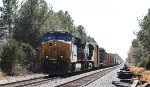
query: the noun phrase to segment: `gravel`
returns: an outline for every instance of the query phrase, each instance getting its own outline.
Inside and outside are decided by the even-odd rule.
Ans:
[[[107,74],[95,81],[88,85],[87,87],[117,87],[113,85],[112,82],[113,81],[119,81],[121,80],[117,78],[117,72],[119,72],[121,67],[120,67],[116,69]]]
[[[0,79],[0,84],[10,83],[13,82],[20,81],[24,80],[31,79],[39,77],[47,76],[48,75],[40,74],[30,74],[32,75],[20,76],[7,76],[5,79],[1,80]]]

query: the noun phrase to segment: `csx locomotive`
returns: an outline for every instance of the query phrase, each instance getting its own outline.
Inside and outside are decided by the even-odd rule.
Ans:
[[[41,49],[42,67],[43,71],[45,74],[54,75],[62,75],[77,71],[81,71],[98,67],[110,66],[114,65],[119,64],[119,60],[109,53],[106,53],[104,49],[99,47],[96,43],[88,42],[83,41],[82,39],[78,38],[67,32],[63,31],[52,31],[44,34],[44,40],[41,45]]]

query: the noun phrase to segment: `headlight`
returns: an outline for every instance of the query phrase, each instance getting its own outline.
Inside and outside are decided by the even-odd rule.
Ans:
[[[48,56],[45,57],[48,58]]]
[[[60,57],[63,58],[63,56]]]

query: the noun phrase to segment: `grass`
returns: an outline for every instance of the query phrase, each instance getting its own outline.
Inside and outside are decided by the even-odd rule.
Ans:
[[[137,67],[131,66],[130,69],[133,73],[137,74],[141,74],[143,76],[139,79],[147,81],[149,84],[150,82],[150,70],[145,70],[145,69],[141,67]]]
[[[0,80],[6,79],[5,78],[5,77],[4,73],[0,71]]]

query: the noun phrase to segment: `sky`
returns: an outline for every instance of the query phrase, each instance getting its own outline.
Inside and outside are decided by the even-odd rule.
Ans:
[[[150,0],[46,0],[47,2],[53,6],[53,10],[56,12],[60,11],[58,10],[68,11],[74,21],[75,26],[82,25],[86,28],[87,34],[94,38],[96,38],[95,39],[99,46],[105,48],[106,51],[110,53],[118,53],[123,59],[127,58],[127,54],[129,49],[131,45],[132,40],[137,37],[133,34],[133,32],[137,32],[139,29],[139,27],[137,19],[139,17],[141,18],[147,14],[148,10],[150,7]],[[3,0],[0,0],[0,5],[2,4],[1,1]]]
[[[137,18],[142,18],[147,14],[148,10],[150,7],[150,0],[45,0],[50,4],[52,4],[53,8],[54,11],[58,12],[59,10],[68,11],[74,21],[75,25],[82,25],[86,28],[87,34],[93,37],[99,45],[101,47],[105,48],[106,51],[112,53],[117,53],[124,59],[128,58],[127,57],[128,51],[131,45],[132,40],[136,38],[136,36],[132,33],[139,31],[140,28],[138,22]]]

